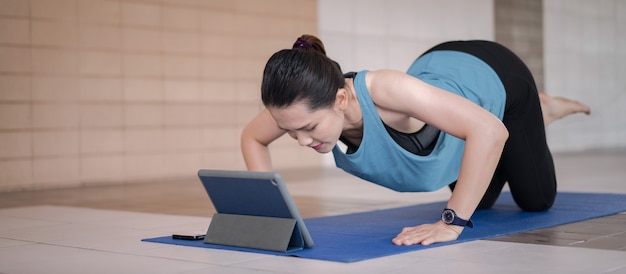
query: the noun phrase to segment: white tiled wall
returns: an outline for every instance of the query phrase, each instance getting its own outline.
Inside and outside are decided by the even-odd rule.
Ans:
[[[589,104],[593,114],[589,117],[573,117],[557,122],[550,126],[548,134],[550,144],[554,150],[580,150],[592,148],[601,148],[606,149],[626,147],[626,1],[618,0],[592,1],[578,0],[544,0],[544,46],[546,91],[550,94],[574,98]]]
[[[494,25],[493,0],[475,0],[471,1],[461,0],[432,1],[424,0],[318,0],[319,32],[327,48],[328,56],[338,62],[344,71],[352,71],[382,69],[392,69],[406,71],[414,60],[422,53],[438,43],[451,40],[477,39],[494,40]],[[327,156],[324,161],[328,165],[335,165],[331,156]]]
[[[546,92],[552,95],[569,97],[590,104],[594,115],[587,117],[579,115],[570,117],[552,124],[548,129],[548,141],[553,151],[569,151],[596,148],[607,148],[626,147],[626,50],[626,2],[619,0],[595,1],[575,0],[544,0],[544,63]],[[320,0],[318,13],[321,39],[325,42],[329,56],[339,62],[345,71],[353,70],[386,68],[406,70],[417,55],[439,42],[447,40],[478,39],[495,40],[494,27],[493,0],[474,1],[452,0],[441,1],[379,0]],[[332,159],[327,158],[326,163],[332,166]]]
[[[460,0],[432,1],[422,0],[318,0],[319,29],[321,37],[327,47],[328,55],[340,63],[344,71],[387,68],[405,71],[418,55],[438,43],[449,40],[474,39],[494,40],[494,31],[493,0],[485,0],[468,1]]]

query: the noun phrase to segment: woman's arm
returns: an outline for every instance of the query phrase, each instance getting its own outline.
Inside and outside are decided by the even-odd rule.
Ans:
[[[455,189],[448,203],[448,208],[454,209],[460,218],[470,219],[490,183],[509,133],[500,120],[490,112],[465,98],[430,85],[416,78],[400,72],[390,71],[377,71],[368,74],[366,79],[374,101],[377,105],[383,108],[403,113],[420,120],[465,141],[465,146],[459,175]],[[436,224],[424,227],[419,226],[422,230],[412,228],[406,229],[393,241],[397,244],[430,244],[436,242],[454,240],[462,231],[464,227],[444,225],[442,221]],[[450,234],[451,229],[457,232],[456,236]]]
[[[277,126],[275,121],[267,109],[265,109],[246,125],[241,134],[241,149],[247,169],[251,171],[271,171],[272,169],[270,154],[267,146],[286,132]]]

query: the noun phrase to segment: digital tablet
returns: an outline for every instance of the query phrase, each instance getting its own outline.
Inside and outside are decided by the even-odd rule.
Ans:
[[[202,169],[197,173],[217,213],[228,214],[295,219],[296,225],[294,233],[299,234],[304,242],[303,246],[307,248],[313,247],[313,241],[297,208],[291,197],[283,180],[279,174],[275,172],[261,172],[230,170],[216,170]]]

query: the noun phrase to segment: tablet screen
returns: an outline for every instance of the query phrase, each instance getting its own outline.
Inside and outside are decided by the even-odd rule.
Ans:
[[[290,195],[284,182],[279,174],[275,172],[227,171],[229,170],[211,170],[203,169],[198,172],[199,177],[203,185],[215,208],[218,213],[244,215],[274,217],[295,219],[297,228],[305,242],[304,247],[313,247],[313,242],[309,233]]]

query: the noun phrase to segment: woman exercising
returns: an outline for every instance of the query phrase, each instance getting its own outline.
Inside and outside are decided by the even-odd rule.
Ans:
[[[390,70],[362,71],[343,74],[338,64],[327,57],[323,43],[316,36],[304,35],[297,39],[292,48],[278,51],[268,61],[264,70],[261,92],[265,109],[244,128],[241,138],[242,151],[248,170],[268,172],[272,169],[268,145],[286,132],[302,146],[307,146],[320,153],[333,153],[337,167],[370,182],[401,192],[435,191],[448,185],[453,191],[446,207],[442,209],[442,219],[436,223],[404,228],[392,241],[396,245],[428,244],[456,240],[465,227],[473,226],[470,218],[476,209],[491,208],[507,181],[516,204],[525,211],[541,211],[551,208],[556,195],[556,181],[553,160],[546,141],[545,125],[555,120],[577,112],[590,113],[588,107],[572,100],[551,97],[538,92],[530,71],[514,53],[497,43],[485,41],[454,41],[437,45],[419,57],[406,73]],[[337,145],[338,140],[347,146],[347,151],[342,151]]]

